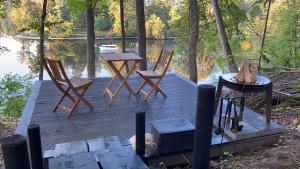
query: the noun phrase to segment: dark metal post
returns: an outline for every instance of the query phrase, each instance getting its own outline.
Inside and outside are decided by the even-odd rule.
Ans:
[[[208,169],[209,167],[210,155],[210,150],[212,134],[213,120],[214,113],[215,95],[215,87],[211,85],[199,85],[198,88],[197,109],[196,119],[196,123],[194,143],[194,155],[193,160],[194,162],[193,169]]]
[[[32,169],[43,169],[43,160],[41,144],[40,129],[39,125],[35,124],[30,124],[27,129],[28,133],[28,142],[31,166]]]
[[[137,154],[143,158],[145,155],[145,112],[141,112],[136,114],[136,150]]]
[[[5,169],[30,169],[30,165],[29,160],[27,146],[27,142],[25,137],[21,135],[17,134],[10,136],[5,138],[1,140],[1,146],[3,154],[4,162]]]

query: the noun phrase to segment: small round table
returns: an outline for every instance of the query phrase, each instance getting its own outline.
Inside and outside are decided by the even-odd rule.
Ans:
[[[272,96],[272,84],[271,80],[266,77],[262,76],[256,76],[256,82],[254,83],[244,83],[236,81],[235,77],[236,73],[229,73],[223,75],[219,77],[219,80],[217,88],[216,97],[217,102],[216,105],[218,105],[218,101],[221,95],[223,86],[224,86],[235,91],[246,93],[252,92],[254,93],[263,91],[265,92],[266,100],[266,122],[270,124],[271,118]]]

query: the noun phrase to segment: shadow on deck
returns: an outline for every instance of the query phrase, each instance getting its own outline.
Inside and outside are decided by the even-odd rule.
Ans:
[[[116,99],[109,106],[108,102],[108,98],[102,95],[103,91],[110,79],[111,78],[97,78],[84,96],[95,106],[95,110],[90,110],[81,103],[73,113],[71,119],[66,119],[66,112],[60,109],[56,112],[51,111],[60,94],[52,82],[48,81],[37,82],[27,103],[24,113],[17,129],[16,133],[26,135],[26,125],[35,123],[40,125],[43,151],[53,149],[56,144],[60,143],[84,140],[103,137],[114,136],[118,136],[121,140],[129,138],[135,134],[135,116],[137,112],[146,111],[146,132],[150,132],[150,122],[154,120],[175,117],[182,117],[187,119],[193,124],[195,123],[196,109],[197,86],[176,73],[171,73],[166,75],[160,86],[161,88],[168,96],[166,99],[159,94],[155,94],[151,96],[148,102],[144,102],[141,94],[138,102],[124,87]],[[239,152],[249,148],[276,143],[278,140],[282,127],[273,122],[267,125],[264,117],[246,108],[244,115],[244,131],[237,133],[233,133],[227,132],[221,145],[221,136],[213,135],[211,156],[216,156],[221,154],[225,151],[234,152]],[[135,90],[142,81],[136,77],[131,77],[129,82]],[[153,156],[156,157],[161,160],[162,156]],[[174,156],[170,155],[174,159],[171,161],[176,161]]]

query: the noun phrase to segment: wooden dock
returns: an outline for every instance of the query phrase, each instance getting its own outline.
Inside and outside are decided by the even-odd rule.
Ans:
[[[43,151],[55,149],[55,145],[61,143],[88,140],[96,138],[103,138],[111,136],[117,136],[121,140],[127,140],[135,134],[135,116],[137,112],[146,111],[146,132],[150,132],[150,122],[154,120],[178,117],[187,118],[193,125],[195,122],[197,89],[195,84],[187,80],[177,73],[171,73],[166,75],[160,86],[161,88],[168,96],[166,99],[159,94],[153,94],[148,101],[144,103],[142,94],[138,101],[123,88],[116,99],[110,106],[108,103],[108,98],[102,95],[104,89],[111,78],[96,78],[84,97],[95,106],[95,110],[90,110],[81,103],[73,113],[71,119],[66,119],[66,113],[63,109],[56,112],[51,111],[52,107],[58,99],[59,92],[51,81],[44,81],[36,83],[32,93],[29,98],[22,117],[17,129],[15,133],[26,135],[26,126],[29,124],[39,124],[41,128],[41,135]],[[244,128],[242,132],[234,133],[227,130],[222,141],[222,136],[213,134],[211,154],[212,158],[221,155],[224,151],[231,152],[239,152],[262,145],[270,145],[278,142],[282,127],[276,123],[266,124],[263,116],[247,108],[244,113]],[[192,159],[192,150],[189,151],[169,154],[159,154],[156,152],[150,152],[150,164],[157,164],[162,161],[169,165],[175,165],[181,162],[186,162],[181,154],[185,154],[185,158]],[[134,76],[129,79],[130,84],[135,90],[141,82],[140,78]]]

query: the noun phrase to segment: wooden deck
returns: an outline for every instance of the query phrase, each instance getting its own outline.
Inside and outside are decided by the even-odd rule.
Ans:
[[[110,106],[108,103],[108,98],[102,95],[104,89],[111,78],[96,78],[84,97],[95,106],[95,110],[90,110],[80,103],[78,107],[73,113],[71,119],[66,119],[66,113],[63,109],[56,112],[51,111],[52,107],[57,100],[60,93],[51,81],[47,81],[37,82],[25,108],[25,110],[16,132],[25,135],[26,133],[26,125],[30,123],[32,124],[36,123],[40,125],[43,151],[54,149],[55,145],[59,143],[87,140],[97,138],[104,138],[110,136],[117,136],[122,140],[127,139],[135,134],[135,116],[137,112],[146,111],[146,130],[150,133],[150,122],[154,120],[175,117],[183,117],[189,120],[193,124],[195,123],[196,101],[196,85],[185,79],[180,75],[176,73],[171,73],[166,75],[160,86],[161,88],[168,96],[166,99],[159,94],[151,96],[147,103],[143,101],[143,95],[141,95],[138,102],[124,87],[114,102]],[[267,125],[264,117],[246,108],[244,115],[244,130],[239,133],[233,133],[227,132],[221,145],[221,135],[217,136],[213,134],[212,146],[212,156],[220,155],[224,151],[239,151],[261,145],[270,144],[277,142],[281,131],[281,127],[275,123]],[[130,77],[129,82],[136,90],[138,86],[142,81],[137,77]],[[161,159],[165,157],[154,153],[153,152],[153,159]],[[175,159],[175,155],[170,155],[173,159]]]

